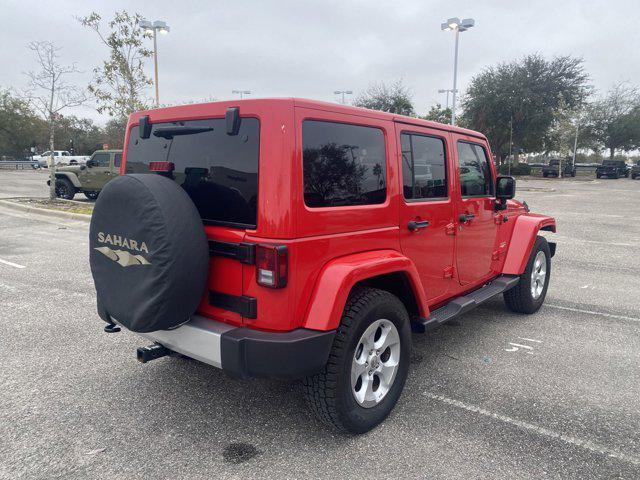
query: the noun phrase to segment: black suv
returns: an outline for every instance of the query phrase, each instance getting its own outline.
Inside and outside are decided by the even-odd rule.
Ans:
[[[621,177],[629,178],[629,170],[625,162],[621,160],[606,160],[596,168],[596,177],[600,178],[604,176],[611,178],[617,179]]]
[[[560,159],[551,159],[548,165],[545,165],[542,170],[543,177],[554,176],[558,178],[560,169]],[[563,176],[567,176],[576,177],[576,169],[574,164],[569,160],[563,162],[563,169],[562,167]]]

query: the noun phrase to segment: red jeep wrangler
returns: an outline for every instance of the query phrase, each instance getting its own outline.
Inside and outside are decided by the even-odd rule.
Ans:
[[[120,176],[106,185],[96,203],[90,230],[90,262],[97,292],[98,312],[110,333],[124,327],[151,340],[151,346],[137,349],[138,360],[145,362],[176,352],[220,368],[235,377],[302,378],[310,406],[324,422],[349,432],[366,432],[385,419],[399,399],[409,368],[412,329],[420,332],[433,328],[501,293],[511,311],[534,314],[545,300],[555,246],[537,234],[542,230],[556,231],[555,219],[530,213],[525,204],[514,201],[515,179],[497,176],[486,138],[477,132],[393,114],[307,100],[271,99],[224,102],[163,108],[130,115]]]

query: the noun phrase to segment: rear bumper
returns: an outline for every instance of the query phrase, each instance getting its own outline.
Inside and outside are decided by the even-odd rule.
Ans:
[[[259,331],[225,324],[200,316],[194,316],[190,321],[176,329],[142,333],[140,335],[171,350],[219,368],[234,377],[240,378],[265,377],[293,379],[316,373],[322,369],[327,362],[335,331],[324,332],[305,329],[301,329],[280,333]]]

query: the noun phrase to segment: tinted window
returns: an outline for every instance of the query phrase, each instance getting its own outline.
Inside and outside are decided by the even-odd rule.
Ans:
[[[116,167],[120,167],[122,158],[122,154],[118,153],[114,155],[114,166]]]
[[[405,199],[423,199],[448,197],[445,150],[443,140],[439,138],[415,134],[401,134],[402,154],[403,188]]]
[[[140,139],[138,126],[131,129],[127,153],[126,173],[148,173],[150,162],[162,162],[159,168],[167,170],[165,162],[173,163],[173,171],[161,173],[173,179],[182,186],[189,195],[205,221],[252,227],[256,226],[258,185],[259,140],[259,120],[252,118],[242,118],[238,135],[227,135],[225,119],[212,119],[153,124],[149,139]]]
[[[96,166],[101,167],[109,167],[110,163],[110,154],[106,153],[102,153],[98,154],[93,155],[93,161]]]
[[[384,135],[380,129],[346,124],[317,121],[304,121],[302,130],[303,148],[304,200],[309,207],[346,206],[383,203],[386,198],[386,160]]]
[[[457,146],[458,150],[458,157],[461,192],[462,196],[487,196],[492,194],[493,190],[493,183],[490,168],[484,148],[480,145],[464,142],[458,142]]]

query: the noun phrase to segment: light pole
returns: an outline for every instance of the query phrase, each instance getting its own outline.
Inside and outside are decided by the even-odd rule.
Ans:
[[[439,88],[438,93],[446,93],[446,109],[449,109],[449,94],[453,92],[453,90],[451,89],[440,89]]]
[[[157,32],[166,35],[170,31],[170,27],[163,21],[157,20],[153,22],[146,20],[141,20],[139,23],[140,28],[144,29],[145,33],[152,34],[154,45],[154,62],[155,84],[156,107],[159,107],[159,95],[158,72],[157,36]]]
[[[250,90],[233,90],[232,93],[234,94],[238,94],[240,95],[240,99],[242,100],[244,95],[248,95],[252,93]]]
[[[353,93],[353,91],[349,90],[337,90],[333,92],[335,93],[333,94],[340,95],[341,95],[341,102],[344,106],[345,102],[345,95],[352,95]]]
[[[465,31],[474,26],[475,23],[473,19],[469,18],[461,20],[457,17],[447,19],[447,21],[441,24],[441,30],[445,31],[448,30],[453,30],[455,33],[455,43],[454,66],[453,86],[452,93],[452,109],[451,124],[455,126],[456,116],[456,105],[457,83],[457,71],[458,55],[459,33]]]

